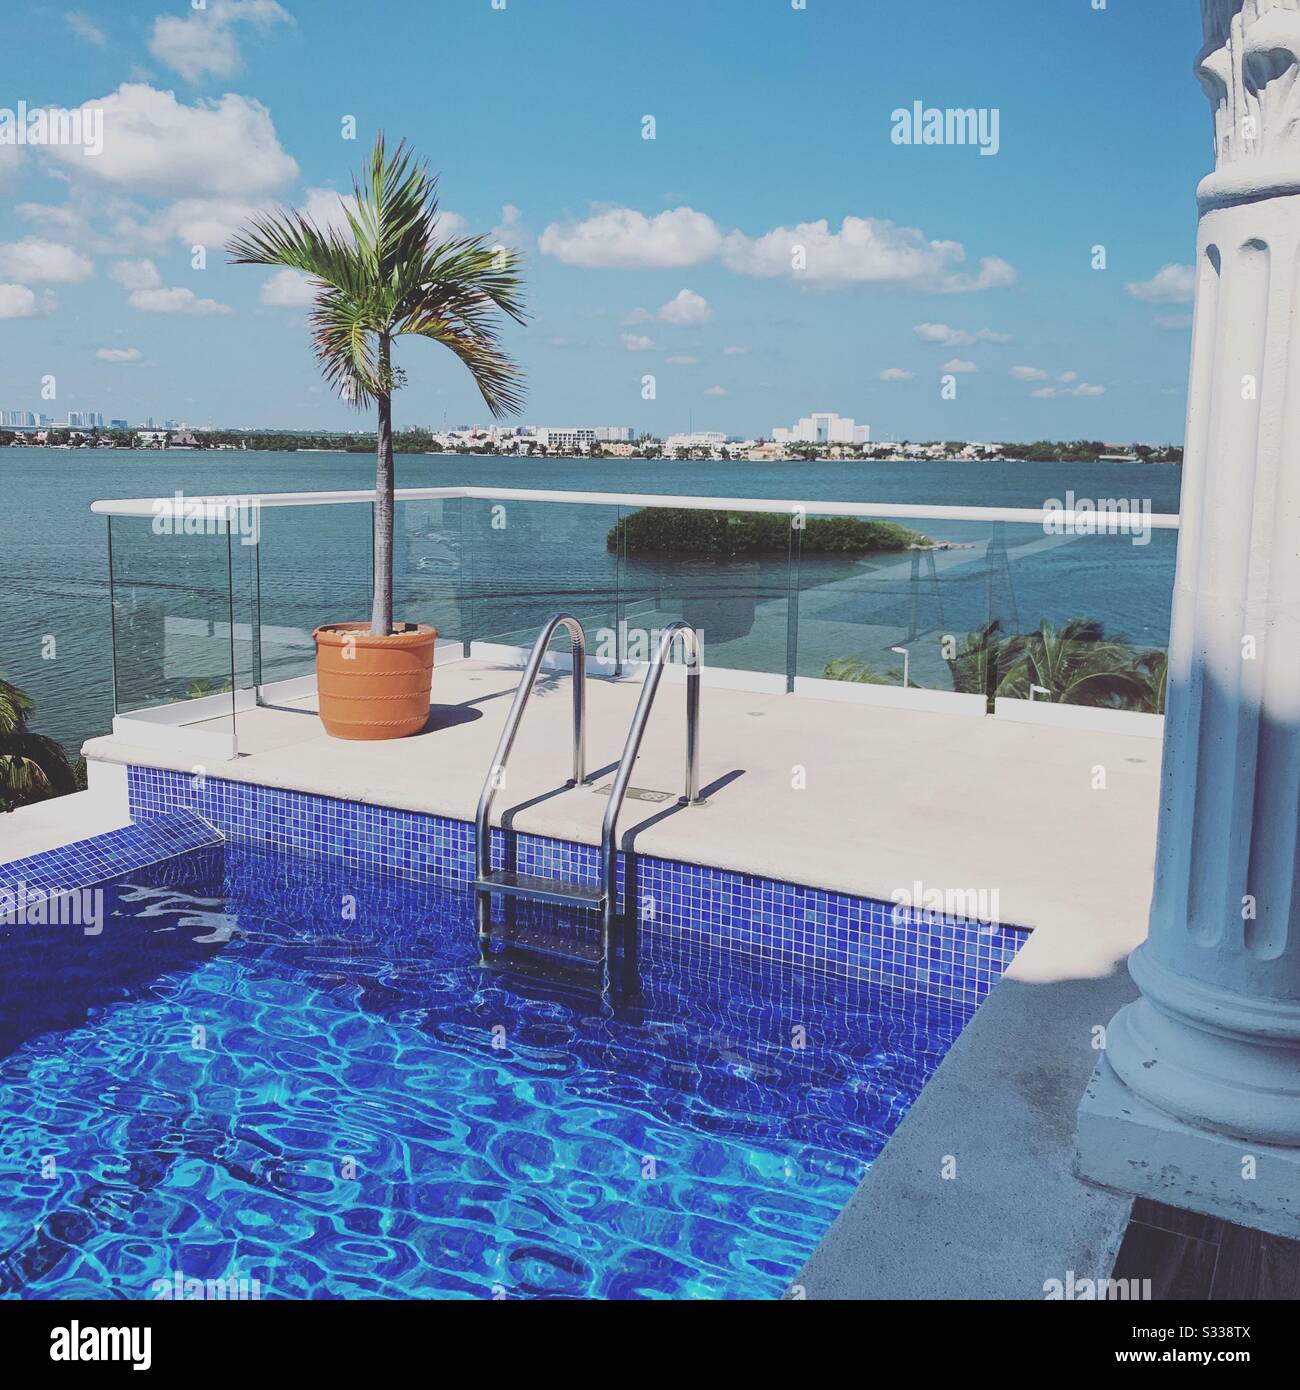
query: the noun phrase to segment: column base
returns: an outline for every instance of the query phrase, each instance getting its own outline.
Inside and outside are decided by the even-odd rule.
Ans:
[[[1300,1238],[1300,1149],[1261,1144],[1191,1127],[1136,1096],[1124,1085],[1102,1053],[1079,1108],[1075,1145],[1075,1172],[1082,1180],[1110,1189],[1138,1195],[1286,1237]],[[1244,1178],[1246,1158],[1254,1158],[1254,1178]]]

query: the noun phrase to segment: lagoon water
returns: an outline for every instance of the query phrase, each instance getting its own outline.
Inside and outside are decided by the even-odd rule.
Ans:
[[[1156,531],[1147,546],[1132,546],[1128,537],[1045,537],[1040,527],[916,524],[934,538],[968,547],[939,553],[935,575],[902,555],[879,564],[803,561],[792,624],[785,562],[697,574],[691,582],[717,596],[704,622],[715,662],[781,671],[797,633],[799,675],[818,675],[829,658],[865,656],[877,665],[894,639],[977,628],[990,613],[1019,631],[1077,616],[1100,617],[1115,634],[1155,648],[1166,644],[1177,533]],[[10,449],[0,449],[0,672],[36,700],[35,727],[72,746],[109,728],[113,709],[106,525],[88,509],[94,499],[362,488],[373,481],[373,459],[367,454]],[[1077,497],[1148,499],[1154,512],[1177,512],[1181,469],[1164,465],[1012,463],[747,463],[545,460],[416,455],[397,457],[398,486],[484,486],[867,502],[1036,507],[1073,489]],[[616,581],[633,600],[620,614],[690,612],[693,598],[660,567],[641,561],[619,567],[604,545],[614,512],[534,507],[487,552],[486,528],[474,549],[475,583],[493,592],[476,614],[475,637],[505,636],[530,627],[536,612],[586,600],[590,611],[606,612],[602,595]],[[364,536],[357,509],[335,509],[333,518],[302,510],[279,529],[273,554],[264,535],[265,569],[282,581],[266,620],[308,628],[313,622],[365,616],[364,567]],[[425,527],[427,554],[410,561],[421,570],[439,567],[437,527]],[[913,661],[923,680],[930,643]],[[331,611],[341,601],[357,611]]]

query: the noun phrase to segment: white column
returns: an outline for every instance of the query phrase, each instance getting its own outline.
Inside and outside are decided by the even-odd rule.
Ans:
[[[1300,1233],[1300,294],[1300,0],[1202,0],[1207,38],[1197,69],[1214,109],[1216,168],[1197,190],[1201,213],[1195,272],[1196,303],[1155,884],[1148,939],[1129,960],[1141,997],[1111,1020],[1104,1054],[1079,1112],[1078,1169],[1083,1177],[1288,1234]]]

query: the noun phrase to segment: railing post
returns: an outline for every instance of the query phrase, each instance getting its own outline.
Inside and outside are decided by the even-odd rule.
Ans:
[[[798,669],[801,545],[802,529],[795,525],[792,514],[787,571],[787,626],[786,649],[786,693],[793,693]]]

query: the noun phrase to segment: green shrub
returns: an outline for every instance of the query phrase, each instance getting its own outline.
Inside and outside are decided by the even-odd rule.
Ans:
[[[793,524],[787,513],[751,513],[651,507],[623,517],[607,536],[607,550],[616,551],[622,543],[627,554],[669,554],[708,558],[787,553]],[[931,547],[934,543],[925,535],[887,521],[865,521],[855,518],[806,518],[800,535],[801,553],[857,554]]]

